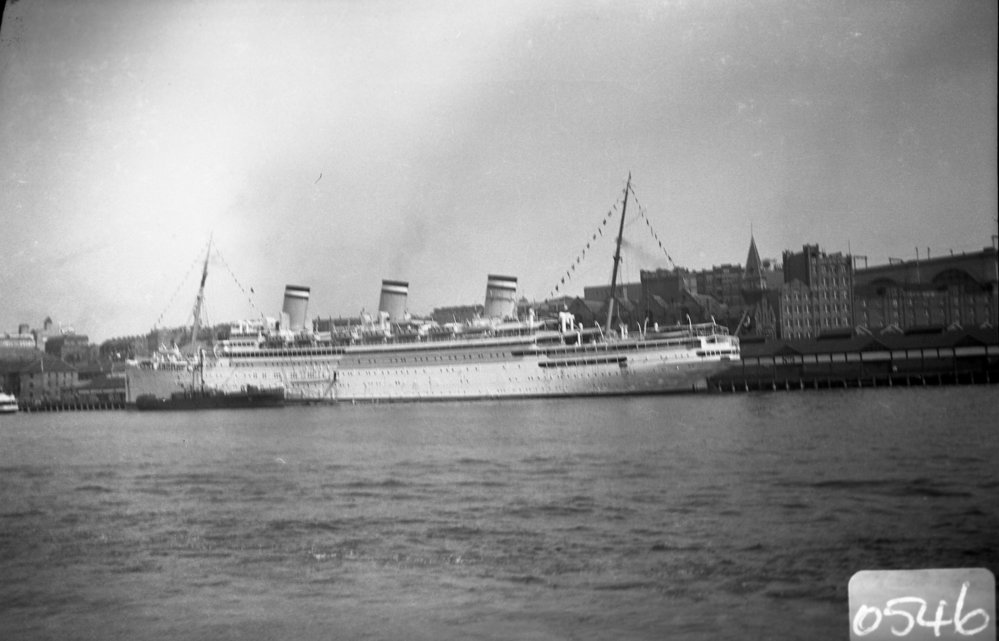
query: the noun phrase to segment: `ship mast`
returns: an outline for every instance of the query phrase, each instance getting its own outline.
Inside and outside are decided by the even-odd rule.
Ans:
[[[204,299],[204,291],[207,275],[208,266],[211,250],[211,236],[210,236],[205,260],[198,293],[193,310],[193,316],[191,346],[191,351],[192,355],[197,355],[197,341],[200,328],[201,313]]]
[[[630,189],[630,182],[631,174],[629,173],[626,186],[624,192],[624,197],[620,222],[619,233],[617,237],[609,299],[606,326],[608,331],[610,330],[613,316],[618,271],[619,263],[621,259],[621,249],[626,208]]]

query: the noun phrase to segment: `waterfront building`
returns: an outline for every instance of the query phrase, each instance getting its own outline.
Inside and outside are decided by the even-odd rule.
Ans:
[[[59,330],[55,329],[51,317],[45,317],[42,328],[38,330],[32,330],[35,338],[35,348],[44,351],[47,340],[51,337],[59,334]]]
[[[744,303],[742,293],[745,271],[740,265],[724,264],[719,266],[714,266],[710,269],[700,271],[695,273],[696,285],[695,293],[710,296],[718,302],[731,308],[741,307]]]
[[[32,358],[0,361],[0,380],[5,390],[15,395],[20,402],[29,404],[59,401],[74,394],[79,385],[79,380],[76,368],[53,356],[37,351]]]
[[[689,322],[707,322],[713,319],[723,323],[728,314],[727,306],[710,296],[700,293],[698,287],[698,274],[679,267],[671,269],[644,270],[640,272],[642,290],[641,303],[644,317],[648,322],[668,325],[685,324]]]
[[[783,283],[783,273],[776,261],[761,259],[754,240],[752,235],[745,268],[737,264],[725,264],[701,271],[693,272],[680,268],[669,270],[642,271],[642,300],[647,317],[656,322],[670,324],[685,323],[688,315],[695,322],[716,321],[743,335],[776,336],[775,296]]]
[[[68,363],[83,363],[93,359],[88,337],[84,335],[67,332],[47,339],[44,350],[48,354],[56,357]]]
[[[151,351],[149,347],[149,335],[134,335],[125,337],[116,337],[102,342],[98,349],[98,358],[110,361],[123,361],[129,359],[149,358],[150,354],[154,352],[155,348]]]
[[[53,329],[53,321],[48,316],[43,322],[43,329],[32,330],[28,323],[20,323],[16,334],[5,333],[0,336],[0,358],[28,357],[37,350],[43,350],[48,339],[59,334],[58,330]]]
[[[889,264],[856,270],[854,293],[857,326],[865,331],[905,331],[917,328],[994,328],[999,320],[997,308],[997,250],[990,247],[976,252],[905,261],[893,260]]]
[[[576,324],[592,328],[596,323],[604,323],[606,319],[606,301],[588,301],[581,297],[563,296],[539,302],[535,302],[528,304],[525,300],[518,308],[518,315],[523,319],[528,317],[529,311],[533,308],[536,318],[558,318],[561,311],[568,311]]]
[[[838,252],[829,254],[821,251],[818,245],[804,245],[801,252],[784,251],[783,266],[784,284],[780,291],[777,310],[780,324],[780,337],[785,339],[816,338],[825,333],[844,331],[853,327],[853,273],[851,257]]]
[[[614,315],[614,324],[621,324],[634,328],[642,323],[644,316],[642,301],[643,297],[643,283],[620,283],[616,285]],[[578,309],[582,314],[574,312],[578,322],[587,323],[584,319],[587,314],[593,315],[592,322],[586,324],[598,323],[602,325],[606,323],[607,305],[611,295],[611,289],[609,284],[584,287],[583,304],[584,309]]]
[[[643,295],[643,282],[637,283],[621,283],[617,285],[616,298],[619,302],[626,301],[633,303],[640,301]],[[593,286],[584,287],[583,299],[587,301],[599,301],[602,305],[610,296],[610,284],[605,285]]]
[[[16,334],[5,333],[0,336],[0,358],[5,358],[23,356],[29,354],[35,350],[35,337],[29,332],[20,331]]]

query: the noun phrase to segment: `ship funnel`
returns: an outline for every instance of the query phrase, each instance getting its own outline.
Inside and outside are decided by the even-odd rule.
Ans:
[[[397,323],[404,320],[406,312],[408,289],[408,282],[392,280],[382,280],[382,285],[379,306],[379,312],[387,312],[389,322]]]
[[[286,285],[283,302],[282,315],[287,314],[288,318],[288,325],[285,329],[293,331],[299,331],[305,327],[305,323],[310,293],[310,288],[306,287],[291,285]]]
[[[516,318],[516,301],[517,277],[494,275],[488,275],[484,309],[484,317],[489,318]]]

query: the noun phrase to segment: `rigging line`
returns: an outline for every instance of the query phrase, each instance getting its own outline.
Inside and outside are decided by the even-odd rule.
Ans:
[[[675,269],[676,267],[675,263],[669,254],[658,233],[652,225],[651,221],[647,215],[646,210],[639,200],[632,187],[630,191],[634,197],[635,201],[638,206],[641,217],[645,218],[650,233],[654,239],[658,244],[660,249],[662,250],[670,265]]]
[[[216,254],[220,261],[244,296],[246,296],[248,302],[255,313],[262,316],[262,314],[253,301],[252,293],[255,293],[251,286],[249,293],[247,290],[238,279],[232,269],[222,255],[217,245],[216,244],[215,249]]]
[[[595,244],[597,240],[604,237],[603,228],[608,225],[614,212],[618,209],[619,200],[613,204],[611,208],[605,213],[600,223],[597,225],[596,230],[585,244],[585,247],[578,252],[574,261],[570,263],[570,269],[565,271],[567,275],[562,277],[560,282],[553,287],[550,292],[549,297],[553,297],[557,293],[566,285],[566,277],[571,280],[571,272],[576,270],[576,265],[581,263],[586,257],[587,252],[591,250],[591,245]]]
[[[181,289],[183,287],[187,284],[187,279],[194,268],[201,262],[201,258],[195,258],[185,273],[177,287],[169,299],[166,305],[158,317],[154,328],[160,326],[163,318],[169,310]]]

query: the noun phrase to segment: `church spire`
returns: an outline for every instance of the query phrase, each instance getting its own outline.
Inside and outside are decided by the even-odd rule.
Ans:
[[[765,289],[765,278],[762,263],[755,243],[755,239],[751,233],[751,241],[744,271],[743,281],[746,288],[761,289]]]
[[[746,307],[743,316],[736,330],[736,334],[744,330],[755,335],[773,336],[776,328],[776,317],[768,297],[767,275],[757,248],[754,236],[751,232],[750,245],[742,280],[741,294]]]

